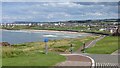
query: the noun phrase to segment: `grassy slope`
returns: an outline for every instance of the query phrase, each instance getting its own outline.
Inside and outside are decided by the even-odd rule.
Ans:
[[[2,47],[0,45],[0,68],[2,65]]]
[[[98,36],[90,36],[92,37],[87,37],[78,41],[79,40],[75,40],[71,43],[76,44],[76,46],[74,46],[74,51],[78,50],[82,45],[83,47],[83,42],[86,43],[95,39],[96,38],[100,37]]]
[[[65,57],[58,55],[54,54],[50,54],[46,55],[40,53],[44,51],[44,43],[42,42],[29,42],[31,43],[27,43],[14,45],[11,47],[4,47],[2,48],[3,52],[3,66],[49,66],[53,65],[57,63],[65,60]],[[86,42],[94,39],[94,36],[90,36],[90,37],[83,38],[69,39],[56,40],[50,41],[48,43],[49,47],[49,51],[52,52],[58,52],[56,51],[61,52],[68,51],[69,53],[70,44],[72,43],[74,47],[74,51],[75,51],[80,47],[81,47],[83,43],[81,42]]]
[[[10,58],[4,58],[1,60],[3,60],[2,64],[4,65],[2,66],[50,66],[54,65],[59,62],[61,62],[65,60],[65,58],[66,57],[55,54],[46,54],[48,55],[37,53],[39,54],[36,54],[28,56],[22,56]]]
[[[97,42],[95,46],[87,49],[86,50],[87,53],[100,54],[110,54],[118,49],[118,37],[108,36],[103,39]],[[120,45],[119,46],[120,48]]]
[[[73,47],[73,51],[75,51],[80,48],[83,44],[83,42],[87,42],[92,40],[98,37],[99,36],[87,36],[89,37],[81,38],[69,39],[65,39],[60,41],[56,41],[54,45],[53,44],[51,48],[56,51],[63,52],[67,52],[67,54],[70,50],[70,46],[72,43]]]

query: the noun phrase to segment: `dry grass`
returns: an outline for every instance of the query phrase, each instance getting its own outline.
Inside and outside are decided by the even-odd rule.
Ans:
[[[13,45],[10,47],[2,47],[3,55],[3,57],[14,57],[20,55],[25,55],[23,54],[28,55],[29,53],[33,53],[37,51],[38,52],[43,52],[44,51],[45,43],[43,42],[28,42],[30,43],[26,43]],[[81,38],[75,38],[67,39],[55,40],[51,40],[47,43],[48,45],[49,51],[56,52],[69,52],[70,48],[70,44],[73,44],[74,51],[81,47],[83,44],[83,42],[87,42],[94,39],[98,37],[99,36],[87,36],[89,37]]]

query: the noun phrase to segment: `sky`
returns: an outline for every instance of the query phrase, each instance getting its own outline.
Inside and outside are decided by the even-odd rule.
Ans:
[[[38,22],[42,22],[59,21],[76,20],[80,20],[97,19],[105,19],[118,18],[118,4],[115,2],[2,2],[2,22],[5,23],[10,23],[16,21],[27,21]]]
[[[69,2],[67,1],[72,2],[118,2],[120,0],[0,0],[0,1],[5,2]]]

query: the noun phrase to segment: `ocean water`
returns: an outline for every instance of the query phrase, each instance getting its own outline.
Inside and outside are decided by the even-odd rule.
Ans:
[[[79,38],[77,37],[82,38],[87,36],[90,34],[84,33],[74,33],[60,32],[43,31],[41,32],[42,31],[38,32],[25,31],[21,30],[1,30],[0,33],[0,40],[1,38],[0,42],[7,42],[11,44],[16,44],[28,42],[43,41],[44,41],[45,38],[48,38],[50,40],[55,40],[67,38]]]

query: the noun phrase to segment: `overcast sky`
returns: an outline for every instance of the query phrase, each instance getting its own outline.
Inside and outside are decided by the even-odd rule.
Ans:
[[[2,5],[2,21],[5,22],[23,21],[41,21],[39,22],[48,21],[58,21],[75,20],[79,20],[96,19],[103,19],[118,18],[118,6],[116,2],[105,2],[107,3],[99,2],[3,2]]]
[[[69,2],[67,1],[72,2],[118,2],[120,0],[0,0],[0,1],[5,2]]]

